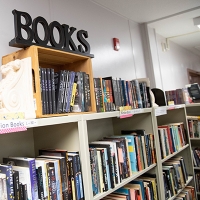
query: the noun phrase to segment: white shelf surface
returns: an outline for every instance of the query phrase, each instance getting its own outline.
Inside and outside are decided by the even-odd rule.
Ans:
[[[167,111],[168,110],[171,110],[183,108],[185,107],[185,104],[180,104],[178,105],[174,105],[166,106]]]
[[[176,152],[174,152],[174,153],[169,155],[165,158],[161,160],[162,163],[166,161],[171,158],[185,149],[189,147],[189,144],[186,144],[185,146],[180,149]]]
[[[42,126],[57,125],[66,123],[70,123],[77,122],[81,120],[81,115],[76,114],[78,115],[63,116],[44,118],[32,119],[35,121],[36,125],[32,127],[32,126],[26,128],[28,128],[38,127]],[[32,120],[27,120],[30,121]]]
[[[112,193],[118,189],[129,183],[131,181],[137,178],[147,172],[151,169],[152,169],[157,165],[155,164],[152,165],[145,169],[141,171],[134,173],[132,176],[125,179],[119,184],[117,184],[115,188],[111,189],[108,191],[98,194],[94,196],[93,200],[99,200],[108,195]]]
[[[195,170],[200,170],[200,167],[194,167]]]
[[[93,120],[107,118],[120,117],[120,112],[118,111],[114,111],[110,112],[104,112],[98,113],[86,114],[82,115],[84,121],[85,120]],[[140,108],[138,109],[132,109],[134,113],[133,115],[141,114],[146,113],[150,113],[152,112],[152,108]]]
[[[179,190],[177,194],[167,200],[172,200],[176,198],[178,195],[179,194],[180,194],[183,189],[184,191],[184,188],[192,181],[193,177],[194,176],[188,176],[188,179],[185,185],[185,187],[183,187],[183,188]]]

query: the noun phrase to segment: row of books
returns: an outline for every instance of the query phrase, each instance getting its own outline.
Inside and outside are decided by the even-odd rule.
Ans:
[[[91,106],[90,87],[89,75],[84,72],[75,72],[73,71],[61,70],[55,73],[53,68],[40,68],[40,77],[42,104],[42,113],[45,114],[67,113],[72,112],[87,112],[91,110]]]
[[[190,138],[200,138],[200,117],[196,116],[187,116],[188,126]]]
[[[158,200],[156,176],[151,174],[146,174],[145,176],[143,175],[127,184],[124,186],[118,189],[114,192],[110,194],[103,198],[103,200],[114,200],[118,199],[131,200]]]
[[[182,190],[180,194],[179,193],[175,199],[176,200],[195,200],[196,199],[195,194],[194,190],[195,192],[195,190],[193,186],[187,186],[183,189],[185,190]]]
[[[188,89],[186,88],[180,88],[182,89],[178,89],[166,91],[165,92],[166,101],[167,105],[172,105],[185,104],[189,104],[193,101],[192,100],[188,92]]]
[[[151,102],[149,85],[146,83],[149,82],[145,79],[127,81],[120,78],[106,77],[102,78],[94,78],[94,89],[96,101],[96,104],[97,112],[105,112],[110,111],[119,110],[119,108],[125,106],[129,106],[133,109],[140,108],[147,108],[151,107]]]
[[[144,130],[123,130],[121,135],[106,137],[99,141],[94,141],[89,144],[90,160],[91,168],[92,186],[94,195],[107,191],[112,188],[113,188],[123,180],[131,176],[135,172],[140,171],[148,167],[156,162],[156,158],[154,142],[154,136],[151,134],[146,134]]]
[[[20,157],[13,157],[3,158],[3,164],[0,165],[0,187],[2,192],[0,192],[0,200],[11,200],[15,199],[26,200],[48,200],[84,200],[84,195],[81,168],[80,160],[78,152],[67,152],[66,150],[52,149],[42,149],[38,151],[40,155],[36,158]]]
[[[185,128],[183,123],[174,123],[176,124],[171,124],[158,126],[158,132],[160,145],[161,153],[161,157],[164,158],[171,154],[178,151],[181,148],[187,144],[187,140]]]
[[[193,147],[192,153],[193,157],[193,161],[194,167],[200,167],[200,148],[199,147],[195,147],[194,149]]]
[[[199,171],[195,171],[195,176],[196,188],[196,192],[200,192],[200,172]]]
[[[188,179],[188,175],[187,171],[183,157],[174,157],[170,159],[163,163],[162,169],[163,171],[163,175],[165,190],[165,198],[168,199],[174,196],[174,195],[178,194],[179,190],[184,188],[186,183]]]

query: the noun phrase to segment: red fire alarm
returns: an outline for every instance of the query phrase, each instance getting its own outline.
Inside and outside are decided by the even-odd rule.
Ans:
[[[118,38],[113,38],[114,50],[119,51],[120,47],[119,40]]]

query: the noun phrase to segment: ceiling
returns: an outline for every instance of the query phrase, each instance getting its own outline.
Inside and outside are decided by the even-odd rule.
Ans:
[[[126,18],[139,23],[148,23],[149,26],[155,29],[156,32],[160,35],[167,38],[200,56],[200,29],[194,26],[193,22],[193,18],[200,16],[200,0],[90,0],[93,2],[105,8]]]

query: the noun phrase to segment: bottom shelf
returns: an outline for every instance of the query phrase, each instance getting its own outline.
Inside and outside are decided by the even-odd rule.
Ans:
[[[183,189],[184,191],[184,188],[192,181],[193,177],[194,176],[189,176],[187,181],[185,185],[185,187],[183,187],[183,188],[179,190],[177,194],[167,200],[172,200],[176,198],[178,195],[179,194],[180,194]]]
[[[106,196],[112,193],[118,189],[122,187],[130,182],[135,179],[147,172],[152,169],[157,165],[155,164],[152,165],[145,169],[141,171],[134,173],[132,176],[125,179],[119,184],[116,185],[115,188],[111,189],[108,191],[98,194],[93,197],[93,200],[97,200],[101,199]]]

